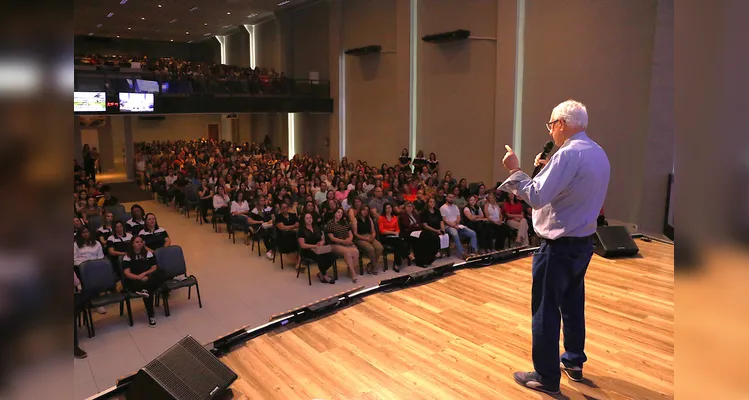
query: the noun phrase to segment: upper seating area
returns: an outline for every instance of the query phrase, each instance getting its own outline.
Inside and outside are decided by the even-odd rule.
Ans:
[[[138,92],[147,91],[162,95],[218,94],[298,96],[329,97],[329,83],[325,81],[298,80],[287,77],[284,72],[279,72],[272,68],[257,67],[253,68],[219,64],[211,62],[179,59],[174,57],[151,58],[143,56],[86,54],[75,56],[75,87],[76,91],[101,91]],[[138,86],[138,78],[155,82],[147,89]]]

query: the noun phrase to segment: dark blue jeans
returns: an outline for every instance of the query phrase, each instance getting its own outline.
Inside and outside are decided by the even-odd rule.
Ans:
[[[558,388],[561,378],[559,350],[560,321],[563,321],[564,344],[565,352],[560,358],[566,367],[581,367],[587,358],[584,352],[585,334],[584,306],[585,302],[584,277],[593,253],[592,239],[581,239],[572,243],[563,241],[543,241],[533,257],[532,278],[532,356],[535,370],[540,376],[545,385]]]

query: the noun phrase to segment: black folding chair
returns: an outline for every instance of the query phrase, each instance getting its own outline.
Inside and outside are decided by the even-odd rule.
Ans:
[[[122,215],[126,213],[125,207],[121,204],[117,203],[119,204],[109,205],[104,207],[107,212],[111,212],[113,215],[114,219],[119,219]]]
[[[170,308],[168,298],[168,293],[180,288],[188,287],[188,300],[191,296],[191,287],[195,285],[200,309],[202,306],[202,301],[200,295],[198,281],[194,275],[187,275],[184,255],[181,247],[176,245],[156,249],[155,254],[158,268],[163,271],[166,280],[157,292],[155,300],[157,303],[162,294],[167,294],[163,297],[165,316],[170,316]],[[181,275],[185,275],[185,279],[179,280],[172,279]]]
[[[98,293],[95,297],[91,298],[85,307],[85,311],[89,320],[89,337],[95,337],[95,331],[90,309],[105,306],[111,304],[120,303],[121,307],[120,316],[123,315],[122,303],[124,302],[127,307],[129,325],[133,327],[133,322],[129,298],[126,292],[116,292],[116,284],[118,280],[109,259],[104,258],[84,262],[79,265],[79,277],[83,291],[91,293]]]
[[[197,213],[199,219],[200,209],[200,199],[198,193],[198,189],[194,184],[190,184],[185,187],[184,193],[185,197],[184,202],[184,211],[187,217],[190,218],[190,211],[193,207]]]
[[[124,223],[125,223],[132,218],[132,217],[131,213],[127,212],[125,212],[125,213],[119,216],[119,220]]]
[[[302,257],[300,252],[301,261],[301,265],[305,267],[307,271],[309,286],[311,286],[311,264],[316,262],[310,258]],[[335,257],[333,265],[334,280],[338,280],[338,276],[337,259],[339,257]],[[297,270],[297,278],[300,276],[301,268]]]
[[[274,251],[272,260],[275,264],[276,256],[277,254],[280,259],[281,269],[284,269],[283,254],[279,248],[279,239],[282,234],[278,229],[274,226],[271,234],[274,235]],[[287,252],[287,254],[295,253],[293,252],[299,253],[298,244],[296,241],[296,251]]]
[[[91,233],[95,235],[98,229],[102,226],[103,222],[102,217],[99,215],[95,215],[88,217],[88,226]]]

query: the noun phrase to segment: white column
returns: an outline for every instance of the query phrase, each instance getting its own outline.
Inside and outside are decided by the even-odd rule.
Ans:
[[[226,36],[215,36],[216,40],[220,43],[221,64],[226,65],[227,63],[227,43]]]
[[[226,114],[222,114],[221,119],[220,130],[221,140],[228,141],[233,141],[233,126],[234,120],[229,118],[228,118]]]
[[[418,0],[410,0],[410,69],[409,102],[410,110],[409,139],[410,155],[415,156],[417,152],[417,113],[418,109],[417,102],[417,94],[418,88],[417,81],[418,63],[417,65],[418,51],[418,47],[420,40],[418,33]]]
[[[288,113],[288,123],[287,127],[288,133],[288,155],[289,159],[293,158],[296,153],[295,127],[296,127],[296,113]]]
[[[513,151],[518,155],[522,154],[522,126],[523,82],[524,60],[524,43],[525,21],[525,0],[517,0],[517,14],[516,37],[515,81],[514,114],[513,143]]]
[[[244,28],[248,31],[249,37],[249,46],[250,68],[256,68],[256,42],[255,29],[255,25],[246,25],[245,23]]]

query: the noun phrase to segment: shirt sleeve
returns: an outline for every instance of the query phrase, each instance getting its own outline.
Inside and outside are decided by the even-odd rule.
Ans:
[[[74,265],[78,265],[80,264],[79,259],[80,255],[79,254],[79,249],[77,243],[74,242],[73,244],[74,252]]]
[[[95,243],[96,249],[96,254],[98,259],[104,258],[104,255],[102,246],[100,242],[96,241]]]
[[[531,178],[525,173],[521,171],[517,171],[511,175],[500,185],[499,189],[506,192],[510,192],[519,197],[527,203],[534,209],[538,209],[548,204],[564,190],[567,188],[577,173],[579,163],[579,159],[571,151],[559,151],[550,159],[548,163],[535,178]]]

